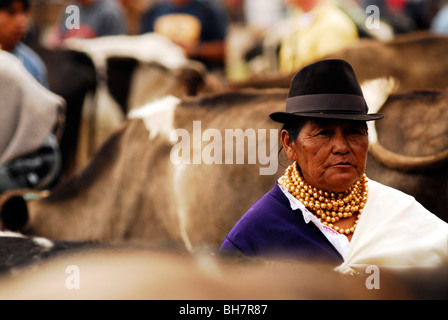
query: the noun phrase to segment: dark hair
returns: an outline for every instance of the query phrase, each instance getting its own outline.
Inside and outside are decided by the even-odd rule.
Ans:
[[[14,2],[22,2],[24,6],[25,11],[29,11],[28,10],[30,7],[30,0],[0,0],[0,10],[6,8],[10,7]]]
[[[286,121],[283,125],[280,131],[280,133],[284,130],[288,131],[289,138],[294,141],[297,139],[299,133],[303,127],[306,123],[306,122],[310,120],[309,118],[302,118],[298,117],[295,119],[290,121]],[[282,162],[281,152],[283,149],[283,145],[281,139],[281,133],[278,138],[279,139],[279,143],[280,149],[279,147],[278,154],[279,164],[284,167],[287,167],[287,164],[283,164]],[[285,161],[289,161],[286,158]]]
[[[284,130],[288,132],[290,140],[295,141],[297,138],[300,131],[309,119],[307,118],[297,118],[297,120],[289,121],[285,122],[280,132]]]

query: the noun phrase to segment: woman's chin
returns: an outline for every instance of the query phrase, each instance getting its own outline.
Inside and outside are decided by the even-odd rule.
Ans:
[[[362,174],[360,177],[357,171],[355,174],[354,172],[350,170],[347,172],[342,172],[331,174],[331,175],[327,180],[327,186],[331,186],[330,190],[337,193],[344,192],[359,180],[362,178]]]

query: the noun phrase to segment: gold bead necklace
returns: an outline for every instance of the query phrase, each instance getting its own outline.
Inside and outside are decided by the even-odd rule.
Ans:
[[[286,188],[296,198],[325,225],[342,234],[348,235],[354,232],[357,226],[359,218],[367,200],[368,185],[365,173],[362,178],[344,192],[340,193],[336,193],[320,190],[308,184],[303,178],[300,172],[297,168],[297,163],[295,162],[287,168],[284,175],[278,179],[278,184]],[[352,228],[343,229],[333,225],[342,219],[351,217],[357,214],[357,218]]]

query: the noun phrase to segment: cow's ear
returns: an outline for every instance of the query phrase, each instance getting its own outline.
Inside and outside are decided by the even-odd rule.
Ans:
[[[27,205],[25,199],[21,196],[12,196],[4,202],[0,211],[0,217],[2,225],[4,230],[17,231],[21,230],[26,224],[28,220],[28,212]]]

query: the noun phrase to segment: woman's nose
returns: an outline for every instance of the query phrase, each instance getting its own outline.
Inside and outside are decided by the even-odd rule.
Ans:
[[[336,132],[333,137],[332,142],[333,146],[332,149],[333,153],[337,153],[344,154],[350,152],[350,149],[347,137],[345,135],[343,132]]]

